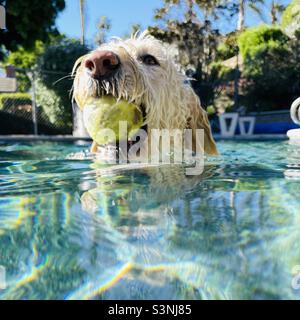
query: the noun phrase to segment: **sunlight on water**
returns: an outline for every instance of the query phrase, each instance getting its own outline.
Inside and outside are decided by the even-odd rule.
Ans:
[[[177,165],[152,166],[138,165],[115,165],[105,164],[86,156],[85,150],[89,146],[64,143],[31,143],[0,144],[0,266],[5,268],[6,288],[0,290],[0,299],[300,299],[300,291],[292,288],[293,268],[300,264],[300,146],[294,146],[282,141],[266,142],[228,142],[219,142],[221,157],[207,159],[205,169],[201,176],[185,176],[185,167]]]

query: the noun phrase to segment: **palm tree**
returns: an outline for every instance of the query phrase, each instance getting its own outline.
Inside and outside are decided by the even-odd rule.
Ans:
[[[245,0],[239,0],[238,18],[237,29],[239,31],[243,30],[245,26]]]
[[[262,4],[264,4],[265,0],[239,0],[238,9],[238,18],[237,29],[238,31],[242,31],[245,27],[245,13],[247,5],[248,5],[248,7],[259,15],[261,16],[261,10],[259,6],[257,5]]]
[[[278,21],[278,15],[279,15],[283,13],[286,7],[286,6],[279,3],[278,1],[272,0],[271,7],[270,16],[271,14],[271,21],[273,25],[277,23]]]
[[[245,15],[246,7],[247,7],[253,11],[262,21],[266,22],[269,20],[265,17],[263,8],[264,8],[269,12],[269,16],[272,24],[275,25],[278,21],[278,16],[285,10],[286,6],[280,3],[281,1],[276,0],[272,0],[270,6],[266,2],[265,0],[239,0],[238,20],[237,29],[239,31],[243,30],[245,27]]]
[[[84,38],[85,31],[84,16],[84,12],[85,0],[79,0],[80,12],[81,28],[81,37],[80,41],[83,46],[85,43],[85,36]]]
[[[98,23],[97,28],[98,30],[95,37],[95,43],[98,45],[100,45],[105,42],[106,38],[106,33],[110,30],[111,26],[111,23],[109,19],[105,16],[101,16]]]
[[[280,4],[281,0],[272,0],[270,4],[266,3],[263,3],[266,1],[259,1],[259,4],[253,3],[249,5],[252,10],[260,17],[263,22],[268,23],[268,19],[264,16],[264,11],[268,12],[271,23],[274,25],[278,22],[278,16],[283,13],[284,9],[285,11],[286,6],[282,4]],[[262,9],[264,8],[265,10]]]

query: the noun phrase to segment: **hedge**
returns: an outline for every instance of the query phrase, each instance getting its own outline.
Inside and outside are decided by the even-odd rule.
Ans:
[[[1,94],[0,95],[0,110],[8,109],[18,107],[18,106],[31,105],[32,103],[31,97],[30,94],[26,93],[3,93]]]
[[[259,25],[261,26],[250,28],[241,33],[238,39],[239,48],[244,60],[248,58],[253,58],[260,52],[264,51],[265,48],[279,48],[288,47],[289,38],[279,27],[275,26]]]

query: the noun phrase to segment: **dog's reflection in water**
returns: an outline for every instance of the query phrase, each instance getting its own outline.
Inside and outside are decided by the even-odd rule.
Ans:
[[[81,202],[83,210],[92,214],[101,214],[102,218],[109,216],[109,220],[113,223],[114,227],[120,228],[128,226],[136,226],[147,225],[156,219],[158,223],[163,219],[163,213],[166,212],[170,213],[176,209],[180,210],[181,201],[187,200],[186,195],[197,187],[203,181],[209,178],[213,173],[213,167],[206,167],[203,174],[191,176],[187,175],[184,167],[180,165],[163,165],[159,166],[151,166],[133,170],[122,170],[117,166],[112,169],[96,169],[96,173],[97,187],[84,192],[81,197]]]
[[[184,168],[179,165],[163,165],[159,166],[145,167],[140,169],[123,171],[119,169],[114,170],[100,169],[96,170],[97,180],[97,186],[83,193],[81,197],[82,209],[94,217],[102,227],[106,235],[105,240],[115,242],[110,247],[111,265],[105,268],[112,268],[116,265],[130,262],[132,269],[125,278],[135,287],[138,286],[139,298],[143,297],[143,291],[137,283],[143,283],[143,288],[146,282],[160,286],[164,271],[164,266],[175,265],[184,261],[184,257],[180,256],[170,247],[176,244],[176,226],[190,224],[191,215],[190,208],[192,200],[187,195],[198,187],[201,182],[211,177],[214,171],[212,167],[207,167],[201,176],[187,176]],[[127,285],[123,284],[123,289],[119,287],[118,297],[130,298],[126,292]],[[116,294],[115,287],[112,292],[108,290],[106,298],[111,294]],[[102,267],[105,259],[102,257],[101,263]],[[120,240],[117,241],[111,240],[112,238]],[[124,291],[124,296],[119,292]]]

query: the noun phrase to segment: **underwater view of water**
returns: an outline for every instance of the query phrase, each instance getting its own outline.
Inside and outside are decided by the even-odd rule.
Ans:
[[[218,145],[221,156],[206,159],[204,174],[197,176],[186,176],[184,167],[177,165],[152,166],[110,165],[89,159],[75,160],[68,155],[87,149],[89,144],[43,142],[25,143],[0,143],[0,264],[2,272],[2,287],[0,284],[0,299],[300,299],[300,289],[296,286],[300,260],[300,147],[293,147],[285,141],[219,141]]]

